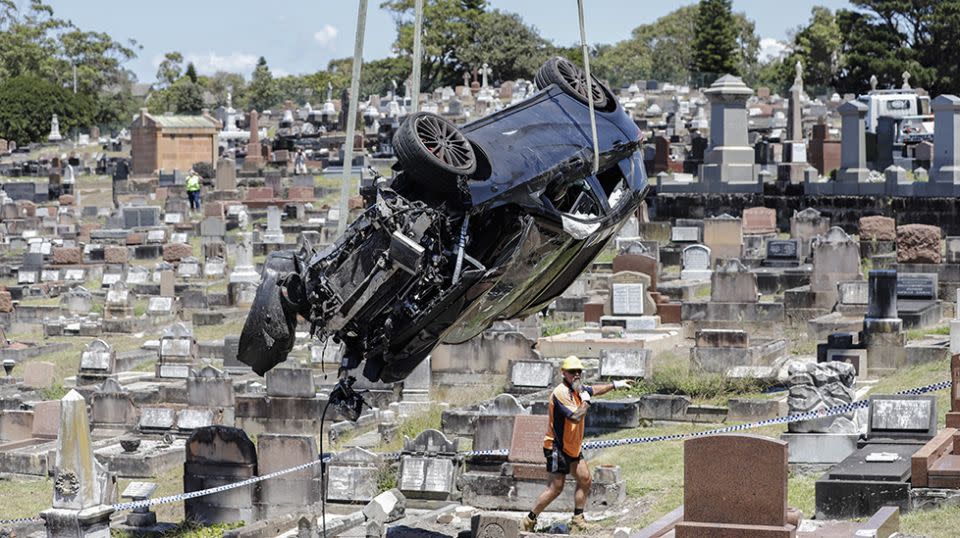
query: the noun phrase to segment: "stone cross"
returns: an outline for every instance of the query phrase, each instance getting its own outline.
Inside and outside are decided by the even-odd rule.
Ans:
[[[480,73],[482,76],[482,87],[487,89],[488,85],[488,75],[492,74],[492,70],[491,70],[486,62],[481,65]]]

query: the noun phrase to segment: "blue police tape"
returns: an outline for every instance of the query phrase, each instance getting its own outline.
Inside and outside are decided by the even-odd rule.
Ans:
[[[814,411],[698,432],[644,437],[638,437],[586,442],[581,446],[585,449],[601,449],[629,445],[678,440],[728,433],[767,426],[843,415],[868,406],[870,400],[863,400]],[[196,498],[250,485],[287,474],[307,469],[330,460],[326,457],[290,468],[237,482],[203,490],[143,500],[115,504],[110,507],[117,511],[148,508],[152,506]],[[950,380],[899,392],[896,395],[918,395],[945,389],[951,386]],[[509,451],[504,449],[499,450],[467,451],[458,454],[465,457],[507,455]],[[0,521],[0,525],[32,523],[42,521],[40,518],[20,518]],[[399,459],[400,452],[379,454],[385,459]]]

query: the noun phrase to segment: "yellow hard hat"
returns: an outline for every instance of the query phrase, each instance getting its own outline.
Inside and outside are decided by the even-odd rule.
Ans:
[[[571,355],[566,357],[562,363],[561,368],[564,370],[583,370],[584,367],[581,361],[576,355]]]

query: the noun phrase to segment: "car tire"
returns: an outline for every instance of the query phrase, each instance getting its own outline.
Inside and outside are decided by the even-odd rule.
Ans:
[[[457,190],[457,177],[473,175],[477,168],[477,158],[471,144],[454,124],[435,114],[424,112],[418,112],[407,117],[394,135],[393,145],[401,168],[417,183],[424,187],[444,192],[453,192]]]
[[[543,89],[552,84],[556,84],[563,91],[585,104],[589,104],[587,97],[586,78],[584,71],[574,63],[562,57],[553,57],[545,62],[538,71],[535,77],[535,83],[539,89]],[[595,109],[606,109],[610,101],[609,92],[602,83],[592,76],[592,85],[593,101]]]

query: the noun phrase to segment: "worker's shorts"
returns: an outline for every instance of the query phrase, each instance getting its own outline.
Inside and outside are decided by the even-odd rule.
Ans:
[[[571,457],[558,448],[551,450],[544,448],[544,453],[546,460],[546,469],[548,473],[561,474],[569,474],[573,468],[574,470],[582,457]]]

